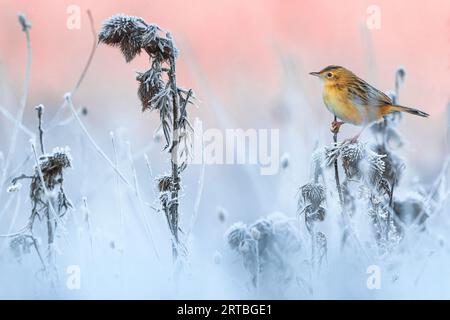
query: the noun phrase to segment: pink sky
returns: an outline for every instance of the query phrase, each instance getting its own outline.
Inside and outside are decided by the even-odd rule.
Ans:
[[[240,83],[255,84],[259,94],[270,97],[279,92],[281,78],[279,54],[285,52],[293,54],[302,72],[299,76],[309,96],[309,100],[319,105],[321,101],[317,84],[306,74],[330,64],[344,65],[382,90],[392,89],[393,73],[400,64],[407,69],[407,79],[402,92],[402,104],[420,107],[433,115],[429,121],[430,130],[423,134],[424,143],[437,134],[435,123],[442,129],[443,114],[450,97],[450,0],[409,1],[391,1],[271,0],[139,0],[129,1],[107,0],[58,0],[0,0],[0,65],[15,90],[19,92],[24,67],[25,55],[24,37],[17,22],[16,12],[23,11],[32,22],[33,61],[31,95],[31,103],[40,103],[43,97],[59,100],[64,92],[73,86],[85,62],[92,40],[85,10],[91,9],[98,31],[103,20],[115,13],[138,15],[167,29],[171,30],[182,51],[180,62],[180,81],[195,88],[196,84],[187,60],[194,56],[206,75],[210,86],[226,98],[238,78]],[[84,97],[126,94],[135,96],[136,85],[132,71],[145,69],[146,63],[143,57],[127,66],[117,50],[104,46],[100,46],[80,94]],[[66,29],[67,7],[72,4],[80,6],[83,16],[80,30]],[[373,3],[381,8],[381,29],[370,31],[365,26],[367,16],[366,9]],[[413,119],[413,126],[420,123]]]
[[[91,41],[87,19],[83,14],[81,30],[67,30],[66,25],[68,4],[79,5],[83,13],[87,8],[92,10],[98,30],[103,19],[118,12],[141,16],[170,30],[181,43],[188,43],[203,67],[218,82],[230,75],[244,73],[268,79],[267,85],[274,85],[273,78],[278,76],[275,46],[298,53],[300,63],[307,71],[331,64],[342,64],[363,75],[367,75],[367,56],[362,39],[364,33],[371,36],[380,87],[389,87],[393,70],[401,63],[409,72],[408,85],[416,89],[413,98],[417,105],[426,105],[433,110],[443,108],[449,98],[450,2],[445,0],[431,0],[424,2],[398,1],[320,1],[212,0],[175,1],[171,0],[122,1],[114,0],[88,1],[84,0],[66,1],[40,0],[36,1],[14,0],[0,0],[2,28],[0,28],[0,59],[6,63],[10,75],[20,74],[24,59],[24,45],[15,14],[18,10],[25,12],[33,24],[32,34],[34,54],[33,78],[36,91],[49,86],[59,91],[59,86],[73,83],[73,72],[83,64]],[[102,46],[98,51],[94,68],[109,73],[113,63],[121,72],[130,68],[117,59],[118,52]],[[381,29],[370,31],[364,27],[367,16],[366,9],[371,3],[381,7]]]

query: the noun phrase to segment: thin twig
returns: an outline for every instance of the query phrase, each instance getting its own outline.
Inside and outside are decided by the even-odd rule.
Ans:
[[[89,19],[91,30],[93,37],[93,41],[91,50],[88,59],[79,79],[71,92],[72,96],[76,93],[84,79],[90,66],[94,56],[96,49],[98,45],[97,40],[97,33],[95,29],[94,20],[91,12],[88,8],[87,13]]]
[[[188,239],[192,231],[197,220],[198,213],[203,192],[205,169],[206,165],[204,160],[202,164],[199,180],[198,183],[198,188],[197,195],[195,200],[193,213],[192,215],[190,227],[187,233],[187,237]]]
[[[31,74],[32,56],[32,49],[30,35],[29,30],[31,27],[31,25],[23,14],[19,13],[18,15],[22,30],[25,34],[26,38],[27,52],[27,60],[26,64],[25,73],[22,96],[20,102],[19,110],[17,114],[17,120],[14,127],[6,161],[2,171],[2,176],[0,186],[4,185],[7,173],[10,165],[11,159],[14,153],[17,144],[16,142],[19,128],[22,123],[25,108],[27,103],[28,97],[30,78]]]
[[[42,121],[43,109],[44,109],[43,105],[38,105],[36,108],[36,109],[38,116],[38,122],[39,140],[41,152],[43,155],[45,152],[45,150],[43,140],[43,135],[44,133],[42,125]]]
[[[90,211],[88,206],[87,197],[82,197],[83,207],[85,211],[86,217],[85,215],[85,220],[89,236],[91,249],[92,257],[93,255],[93,242],[92,233],[91,222]]]
[[[109,158],[106,154],[99,146],[90,134],[78,115],[73,105],[72,99],[71,97],[71,93],[67,93],[65,96],[69,107],[82,130],[83,131],[90,142],[94,147],[94,148],[106,161],[121,179],[128,187],[132,188],[131,184],[128,181],[120,171]]]
[[[138,200],[139,206],[139,212],[141,213],[145,228],[146,232],[148,235],[151,244],[155,254],[159,261],[159,254],[156,248],[153,237],[153,231],[151,230],[150,223],[147,222],[146,216],[144,213],[144,207],[142,197],[140,192],[138,180],[136,171],[132,157],[131,147],[131,143],[127,143],[128,147],[128,158],[132,172],[133,176],[135,195]]]
[[[11,113],[2,106],[0,106],[0,112],[4,115],[6,119],[13,123],[13,124],[18,126],[19,129],[31,139],[33,139],[35,138],[35,134],[25,126],[21,123],[20,124]]]
[[[82,83],[85,77],[90,66],[96,51],[97,45],[97,34],[95,29],[93,17],[91,11],[87,9],[87,12],[89,19],[91,29],[93,36],[93,43],[88,59],[76,84],[71,92],[72,98],[78,90]],[[59,115],[62,110],[63,110],[67,103],[67,99],[64,99],[63,102],[55,114],[50,121],[49,128],[48,126],[47,131],[51,130],[60,124],[56,122]]]

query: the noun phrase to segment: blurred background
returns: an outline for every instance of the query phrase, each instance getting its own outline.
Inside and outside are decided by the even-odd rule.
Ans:
[[[321,85],[307,73],[331,64],[344,65],[385,92],[393,88],[393,74],[398,66],[403,66],[408,74],[400,97],[403,104],[420,107],[431,114],[430,119],[408,118],[401,128],[405,135],[413,138],[408,152],[414,152],[413,165],[423,169],[437,166],[442,156],[445,122],[445,110],[449,97],[449,66],[450,2],[443,0],[432,0],[425,3],[411,3],[407,1],[345,1],[337,5],[332,1],[272,1],[264,0],[234,1],[172,1],[64,1],[15,1],[1,0],[0,60],[3,75],[15,96],[19,94],[25,59],[25,44],[16,16],[17,11],[24,12],[32,22],[33,62],[30,105],[44,103],[50,108],[61,99],[61,94],[73,86],[89,53],[92,38],[86,10],[91,9],[98,31],[103,20],[113,14],[120,13],[140,16],[172,32],[181,51],[179,74],[180,83],[195,89],[202,103],[194,114],[213,126],[215,115],[211,103],[212,96],[220,100],[230,117],[241,127],[251,127],[260,124],[267,126],[283,92],[288,90],[296,91],[305,98],[304,104],[296,105],[294,122],[314,123],[314,136],[321,137],[329,133],[317,126],[327,125],[329,116],[322,103],[320,95]],[[79,95],[79,101],[89,105],[93,119],[107,118],[112,122],[96,121],[97,125],[113,127],[125,117],[131,119],[140,118],[133,71],[145,70],[147,61],[144,56],[128,65],[124,64],[118,50],[100,46]],[[380,7],[380,29],[369,30],[366,26],[367,9],[372,3]],[[82,15],[80,29],[69,30],[66,25],[70,14],[66,12],[70,5],[79,6]],[[135,127],[143,135],[151,132],[141,127]]]
[[[258,166],[206,166],[197,222],[194,227],[194,252],[204,252],[209,258],[222,243],[222,234],[232,221],[250,221],[274,211],[280,211],[295,217],[297,189],[308,179],[311,153],[316,146],[330,144],[333,140],[328,128],[333,117],[323,106],[320,81],[307,74],[332,64],[345,66],[383,91],[394,90],[395,71],[401,65],[407,73],[398,98],[401,104],[422,109],[431,115],[428,119],[405,115],[399,129],[407,143],[401,151],[407,163],[407,174],[402,183],[405,187],[418,180],[430,184],[439,172],[447,152],[448,104],[450,97],[450,2],[446,0],[430,0],[425,2],[389,1],[273,0],[205,0],[53,1],[0,0],[0,105],[12,114],[16,114],[22,89],[26,57],[25,37],[17,20],[17,12],[23,12],[32,23],[31,38],[33,58],[29,96],[23,125],[36,131],[35,105],[45,104],[45,120],[52,117],[63,101],[63,95],[74,87],[88,58],[93,39],[86,10],[91,10],[97,32],[105,18],[117,13],[139,16],[172,32],[179,49],[178,80],[180,86],[192,88],[199,100],[198,107],[190,109],[190,119],[201,118],[204,128],[272,128],[280,130],[280,156],[289,159],[289,165],[274,176],[260,176]],[[169,169],[165,154],[160,152],[163,145],[154,140],[154,132],[158,125],[158,114],[142,113],[137,96],[136,71],[145,71],[149,66],[145,54],[126,64],[119,50],[100,44],[84,81],[74,99],[76,107],[85,107],[87,112],[82,119],[100,146],[112,157],[110,132],[114,132],[126,160],[127,141],[131,146],[145,202],[157,201],[143,155],[149,155],[154,176]],[[98,156],[74,120],[46,135],[47,146],[70,145],[75,168],[67,174],[67,189],[79,209],[83,195],[89,197],[96,226],[113,239],[117,225],[109,218],[115,214],[113,175],[102,158]],[[187,225],[198,195],[201,166],[192,164],[185,173],[183,208]],[[6,154],[13,125],[2,117],[0,131],[0,149]],[[380,29],[368,29],[369,5],[380,7]],[[80,28],[71,29],[66,25],[73,12],[66,11],[73,5],[79,7],[81,14]],[[29,150],[28,137],[19,138],[17,163],[21,163]],[[163,217],[151,214],[157,239],[166,233]],[[339,138],[353,135],[358,128],[344,125]],[[227,222],[220,223],[217,216],[222,210],[227,212]],[[70,118],[70,112],[64,109],[61,119]],[[370,139],[371,133],[368,129],[361,139]],[[126,229],[140,223],[137,217]],[[6,214],[0,226],[4,224],[9,220]],[[123,171],[130,170],[125,160]],[[166,238],[164,246],[170,247]]]

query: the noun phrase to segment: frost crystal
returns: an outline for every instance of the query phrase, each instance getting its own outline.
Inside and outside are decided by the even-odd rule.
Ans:
[[[7,188],[7,192],[10,193],[19,191],[22,187],[22,184],[18,182],[15,183],[11,185]]]

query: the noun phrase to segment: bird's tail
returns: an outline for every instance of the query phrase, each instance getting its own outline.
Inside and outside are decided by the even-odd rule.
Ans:
[[[404,112],[419,116],[424,117],[428,117],[429,115],[429,114],[417,109],[403,106],[397,105],[392,105],[390,109],[392,113],[397,111],[400,112]]]

